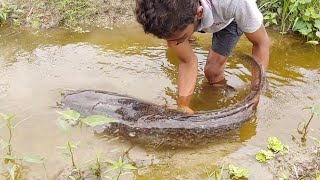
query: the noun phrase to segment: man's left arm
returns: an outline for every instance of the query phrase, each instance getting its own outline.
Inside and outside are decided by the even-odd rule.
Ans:
[[[266,71],[267,68],[269,63],[269,53],[270,41],[267,33],[263,24],[262,24],[260,28],[256,31],[252,33],[245,33],[245,34],[248,39],[252,44],[253,45],[252,50],[252,55],[260,61],[260,62]]]

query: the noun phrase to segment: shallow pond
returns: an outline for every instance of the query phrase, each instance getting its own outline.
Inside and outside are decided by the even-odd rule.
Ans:
[[[53,107],[61,100],[61,94],[68,90],[91,89],[98,89],[120,93],[158,104],[175,107],[176,83],[178,60],[171,51],[167,50],[165,42],[144,34],[138,25],[129,25],[124,27],[117,27],[112,30],[106,29],[93,29],[87,33],[74,33],[61,29],[50,30],[38,33],[13,29],[0,29],[0,111],[9,114],[16,114],[16,120],[28,119],[16,128],[13,140],[13,149],[16,154],[20,155],[30,152],[40,154],[45,158],[47,173],[50,179],[56,179],[61,171],[70,165],[70,161],[64,158],[56,147],[66,143],[68,139],[80,143],[79,147],[75,152],[76,162],[83,164],[94,157],[96,153],[101,152],[104,157],[115,160],[125,151],[131,147],[130,142],[112,137],[101,138],[90,128],[74,128],[71,133],[67,134],[61,131],[56,124],[59,109]],[[301,39],[289,36],[281,36],[277,32],[269,31],[272,42],[270,61],[268,72],[268,88],[261,98],[255,118],[242,126],[240,130],[211,144],[205,146],[190,148],[162,148],[139,145],[134,145],[129,152],[129,156],[139,168],[135,179],[206,179],[206,172],[211,171],[217,166],[230,162],[249,169],[251,179],[272,179],[266,168],[257,163],[254,156],[262,148],[266,148],[268,136],[276,136],[286,144],[293,147],[298,145],[292,140],[293,136],[298,140],[302,137],[297,132],[297,127],[299,123],[309,118],[311,112],[302,109],[309,106],[320,104],[320,48],[305,45]],[[228,84],[238,90],[230,92],[224,89],[216,89],[206,84],[203,73],[206,55],[211,43],[211,36],[207,34],[196,34],[198,39],[193,45],[199,61],[199,75],[192,106],[195,111],[222,108],[240,101],[244,96],[250,75],[248,69],[237,61],[236,56],[231,57],[227,64],[226,77]],[[28,173],[26,179],[42,179],[46,177],[43,168],[37,165],[28,165]],[[251,53],[251,44],[243,37],[234,50],[234,54]],[[320,137],[320,123],[318,119],[310,123],[309,137]],[[7,130],[3,128],[0,132],[0,137],[7,138]],[[312,146],[314,142],[308,137],[306,146]]]

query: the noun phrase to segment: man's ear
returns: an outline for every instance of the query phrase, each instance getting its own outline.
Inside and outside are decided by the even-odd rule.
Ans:
[[[198,20],[203,18],[204,15],[203,10],[203,6],[198,6],[197,9],[197,18]]]

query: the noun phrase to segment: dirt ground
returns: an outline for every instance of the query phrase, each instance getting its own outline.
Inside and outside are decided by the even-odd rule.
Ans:
[[[62,10],[58,5],[67,1],[58,0],[54,0],[50,1],[46,0],[12,0],[11,4],[17,5],[17,9],[22,10],[22,12],[16,13],[12,13],[15,18],[19,21],[20,26],[25,27],[29,27],[37,29],[45,29],[63,26],[68,26],[66,21],[71,21],[76,22],[76,26],[86,27],[102,27],[111,28],[114,24],[125,23],[135,20],[134,14],[135,0],[81,0],[66,7]],[[8,22],[13,24],[13,20],[9,18]],[[78,6],[74,6],[75,3]]]

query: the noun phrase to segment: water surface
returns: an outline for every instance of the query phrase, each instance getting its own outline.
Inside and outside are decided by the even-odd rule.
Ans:
[[[166,105],[174,108],[176,104],[178,60],[172,52],[166,48],[165,42],[146,34],[136,25],[130,25],[123,27],[118,27],[112,30],[102,29],[93,29],[88,33],[78,34],[62,29],[56,29],[36,33],[26,30],[0,29],[0,112],[17,115],[16,120],[28,119],[17,128],[13,141],[14,152],[20,155],[30,152],[38,153],[45,157],[45,162],[49,170],[48,175],[53,178],[61,170],[68,166],[68,161],[61,156],[56,146],[66,143],[68,139],[82,142],[76,152],[77,161],[81,164],[92,158],[96,152],[101,152],[106,157],[115,160],[120,154],[131,146],[130,142],[119,140],[115,140],[111,142],[97,137],[92,130],[86,128],[80,129],[74,128],[70,134],[63,133],[56,125],[57,109],[52,107],[61,100],[61,94],[67,90],[92,89],[100,89],[128,95],[157,104]],[[137,179],[205,179],[206,171],[210,171],[224,162],[231,162],[249,169],[251,179],[269,179],[268,172],[255,162],[254,156],[261,148],[265,148],[268,136],[276,136],[290,146],[297,146],[292,140],[292,136],[299,139],[296,129],[300,122],[309,118],[309,111],[301,109],[307,106],[320,104],[320,51],[319,47],[306,46],[301,39],[293,36],[280,36],[277,32],[269,31],[272,43],[268,75],[268,89],[261,98],[255,118],[246,123],[241,129],[233,134],[205,147],[196,147],[192,149],[158,149],[153,147],[135,146],[130,152],[130,158],[135,161],[140,168],[137,174]],[[236,103],[242,100],[246,92],[250,77],[248,68],[237,61],[236,54],[251,52],[251,46],[244,36],[234,50],[234,54],[228,61],[226,69],[226,77],[228,84],[237,91],[228,91],[222,88],[214,88],[206,83],[203,72],[206,56],[211,44],[211,36],[207,34],[197,34],[198,40],[193,45],[199,61],[199,72],[198,81],[191,107],[196,111],[222,108]],[[42,168],[35,165],[30,165],[31,170],[27,177],[40,179],[45,177]],[[319,137],[320,124],[318,120],[311,122],[309,135],[313,137]],[[0,136],[6,138],[7,133],[5,129],[1,129]],[[307,146],[312,146],[312,140],[308,139]]]

